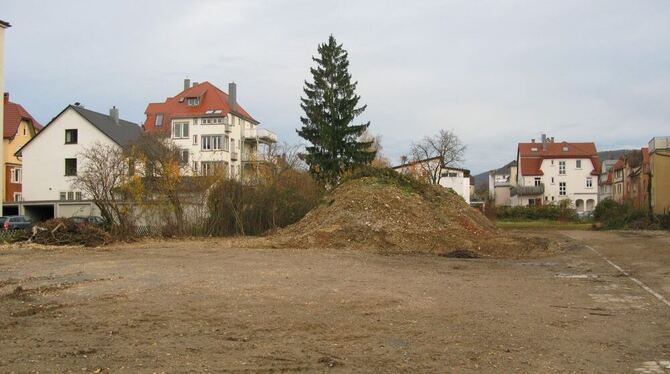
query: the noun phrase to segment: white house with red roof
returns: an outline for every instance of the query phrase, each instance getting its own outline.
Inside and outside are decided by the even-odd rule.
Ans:
[[[174,143],[181,148],[185,167],[183,172],[187,175],[208,175],[219,169],[230,177],[239,178],[242,172],[266,159],[268,146],[277,142],[277,136],[271,131],[261,128],[260,123],[245,110],[237,101],[237,85],[230,82],[228,94],[209,82],[191,83],[189,79],[185,79],[183,90],[175,96],[171,97],[160,103],[150,103],[145,111],[146,117],[144,128],[147,132],[168,134]]]
[[[554,138],[547,138],[543,133],[541,141],[537,142],[533,139],[530,143],[519,143],[517,155],[518,168],[517,173],[517,186],[512,189],[512,206],[538,205],[555,203],[568,198],[572,205],[579,212],[588,212],[594,209],[598,201],[598,179],[600,172],[600,164],[595,143],[555,142]]]

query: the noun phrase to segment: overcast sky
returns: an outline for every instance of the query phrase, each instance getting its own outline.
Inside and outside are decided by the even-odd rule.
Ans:
[[[195,81],[209,81],[226,91],[229,80],[238,82],[238,101],[266,127],[277,132],[283,142],[299,143],[295,130],[299,125],[299,97],[318,45],[332,33],[349,52],[352,73],[368,109],[361,120],[370,120],[372,133],[381,134],[385,154],[395,163],[413,141],[447,128],[455,131],[469,147],[464,165],[475,173],[498,167],[515,158],[517,142],[539,137],[542,131],[559,140],[596,142],[599,150],[644,146],[652,136],[670,135],[670,0],[452,1],[316,1],[312,0],[174,1],[0,1],[0,18],[13,24],[5,35],[5,89],[44,125],[68,104],[78,101],[93,110],[105,112],[114,104],[121,109],[121,117],[142,124],[147,103],[160,101],[181,91],[185,76]]]

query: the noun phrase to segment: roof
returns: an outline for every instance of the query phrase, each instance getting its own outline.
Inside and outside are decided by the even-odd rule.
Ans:
[[[403,164],[391,167],[391,169],[399,169],[405,167],[427,162],[439,160],[442,158],[440,156],[436,156],[430,158],[419,160],[412,161],[403,163]]]
[[[12,26],[8,23],[8,22],[0,20],[0,27],[4,28],[8,28]]]
[[[69,105],[50,121],[45,127],[46,128],[65,112],[70,108],[79,114],[88,122],[99,130],[109,138],[120,146],[124,147],[130,144],[142,134],[142,128],[138,124],[128,121],[120,119],[118,124],[108,115],[100,113],[74,105]],[[41,131],[15,153],[18,154],[35,139],[45,132]]]
[[[517,162],[518,161],[514,160],[500,168],[490,171],[495,175],[504,175],[511,174],[511,168],[517,166]]]
[[[141,126],[132,122],[120,119],[117,125],[109,115],[100,113],[78,106],[70,105],[69,108],[71,108],[84,117],[88,121],[115,142],[122,146],[127,146],[141,135],[142,131]]]
[[[544,143],[518,143],[518,158],[521,164],[520,169],[521,175],[544,175],[541,169],[542,161],[546,159],[588,158],[591,160],[593,167],[592,175],[598,175],[600,172],[600,163],[595,144],[591,142],[580,143],[572,142],[560,142],[558,143],[549,141]]]
[[[205,81],[182,91],[176,96],[167,98],[165,102],[159,103],[149,103],[145,111],[146,116],[145,127],[148,131],[156,130],[155,125],[156,115],[160,113],[163,114],[163,124],[169,123],[173,118],[189,118],[210,115],[207,111],[218,110],[222,110],[221,116],[231,113],[257,124],[259,123],[238,103],[235,110],[231,110],[228,99],[228,94],[224,92],[210,82]],[[195,106],[188,106],[185,98],[200,97],[200,104]]]
[[[5,93],[3,98],[4,102],[4,113],[3,134],[3,138],[12,138],[18,130],[20,124],[23,120],[31,122],[35,129],[35,132],[38,132],[44,127],[19,104],[9,101],[9,94]]]
[[[624,165],[624,163],[623,159],[619,159],[614,165],[612,169],[613,170],[619,170],[623,169]]]

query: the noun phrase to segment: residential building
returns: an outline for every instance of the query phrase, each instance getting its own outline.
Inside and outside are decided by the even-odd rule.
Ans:
[[[649,150],[645,146],[644,148],[627,153],[624,157],[624,174],[625,178],[624,187],[624,202],[637,209],[649,209],[650,176],[650,167]]]
[[[613,199],[613,168],[617,161],[618,160],[604,160],[601,164],[601,171],[598,182],[598,201],[600,202],[606,199]]]
[[[210,82],[196,83],[191,84],[190,79],[185,79],[183,90],[174,97],[170,97],[161,103],[150,103],[145,111],[146,117],[144,128],[148,133],[163,133],[169,136],[175,144],[182,149],[184,163],[190,166],[185,173],[189,175],[207,175],[221,169],[229,177],[239,178],[245,173],[254,172],[261,163],[267,160],[270,146],[277,142],[277,137],[272,131],[259,127],[260,123],[245,110],[237,101],[237,87],[235,83],[229,83],[229,92],[225,93]]]
[[[17,210],[17,214],[26,214],[38,220],[54,217],[68,217],[74,215],[88,215],[96,212],[96,207],[82,191],[74,189],[72,185],[80,169],[85,168],[86,160],[81,157],[85,150],[98,145],[126,147],[139,137],[142,131],[139,125],[119,118],[118,108],[111,108],[109,115],[96,112],[77,105],[69,105],[51,121],[16,153],[23,163],[23,197],[25,201],[13,204],[12,208]]]
[[[517,186],[511,190],[511,201],[513,206],[539,205],[544,204],[558,203],[563,200],[568,200],[573,207],[579,212],[591,212],[595,207],[598,200],[598,178],[600,174],[600,164],[595,143],[555,142],[553,138],[548,138],[543,134],[540,142],[533,140],[529,143],[519,143],[517,155]]]
[[[624,186],[625,182],[625,174],[624,176],[625,168],[624,159],[618,159],[612,168],[612,175],[613,173],[612,182],[612,199],[616,202],[622,204],[624,203],[624,196],[625,190]]]
[[[401,173],[410,174],[414,175],[426,180],[433,180],[425,170],[434,170],[440,175],[435,177],[440,181],[437,183],[443,187],[451,189],[465,200],[469,204],[471,200],[471,190],[475,187],[471,184],[470,171],[466,169],[442,165],[440,156],[422,160],[408,162],[404,162],[400,165],[391,167]],[[421,164],[432,164],[424,169]]]
[[[4,92],[4,30],[12,26],[7,22],[0,20],[0,92]],[[5,196],[4,179],[5,181],[5,173],[0,173],[0,196]],[[4,128],[3,122],[4,120],[4,99],[0,104],[0,128]],[[0,143],[0,154],[4,154],[4,150]],[[0,214],[3,214],[2,209],[0,205]]]
[[[513,160],[501,168],[489,172],[489,199],[493,201],[496,206],[511,206],[511,189],[516,185],[517,165],[517,161]]]
[[[650,188],[650,205],[654,214],[666,214],[670,213],[670,136],[654,137],[649,142],[649,152]]]
[[[14,103],[9,100],[9,93],[5,92],[3,100],[4,110],[3,139],[3,147],[4,149],[3,160],[5,175],[5,195],[2,202],[13,202],[22,200],[22,165],[21,160],[14,154],[41,130],[42,126],[20,104]]]

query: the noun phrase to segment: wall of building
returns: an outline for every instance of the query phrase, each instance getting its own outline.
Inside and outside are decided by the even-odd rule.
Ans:
[[[5,164],[5,179],[6,183],[5,190],[4,202],[15,202],[15,193],[22,193],[22,184],[12,182],[11,176],[14,168],[21,168],[21,165]]]
[[[65,158],[77,158],[77,169],[81,170],[84,166],[80,152],[97,144],[106,145],[117,145],[113,141],[92,125],[72,109],[67,109],[40,132],[38,136],[22,151],[23,175],[23,199],[31,201],[60,200],[60,192],[73,191],[72,184],[74,177],[65,176]],[[65,129],[78,129],[78,144],[65,144]],[[84,194],[83,199],[88,198]]]
[[[543,176],[528,176],[520,175],[519,182],[519,186],[534,186],[535,182],[535,178],[540,177],[540,182],[544,184],[544,204],[556,202],[565,199],[570,199],[574,207],[580,199],[586,207],[586,202],[590,200],[589,204],[590,210],[594,208],[598,200],[598,176],[591,175],[594,167],[590,159],[586,158],[580,159],[546,159],[542,161],[541,168],[543,172]],[[565,175],[559,174],[559,161],[565,161],[566,164]],[[561,197],[560,193],[560,182],[566,182],[566,195]],[[591,178],[591,187],[587,187],[587,179]],[[577,168],[577,160],[581,160],[581,168]]]
[[[450,188],[465,200],[469,205],[470,201],[470,181],[469,177],[464,177],[462,172],[457,172],[458,176],[454,177],[442,176],[440,180],[440,185],[446,188]]]
[[[651,181],[651,203],[654,214],[663,214],[670,213],[670,149],[656,149],[650,156],[650,164],[652,176]]]
[[[4,94],[5,90],[4,81],[4,46],[5,28],[0,25],[0,94]],[[4,129],[4,100],[0,100],[0,129]],[[4,188],[5,184],[5,173],[0,173],[0,196],[5,196]],[[0,154],[4,154],[4,144],[0,142]],[[0,215],[2,209],[0,205]]]
[[[494,193],[495,199],[495,206],[508,206],[512,205],[510,191],[511,193],[511,186],[497,186]]]

